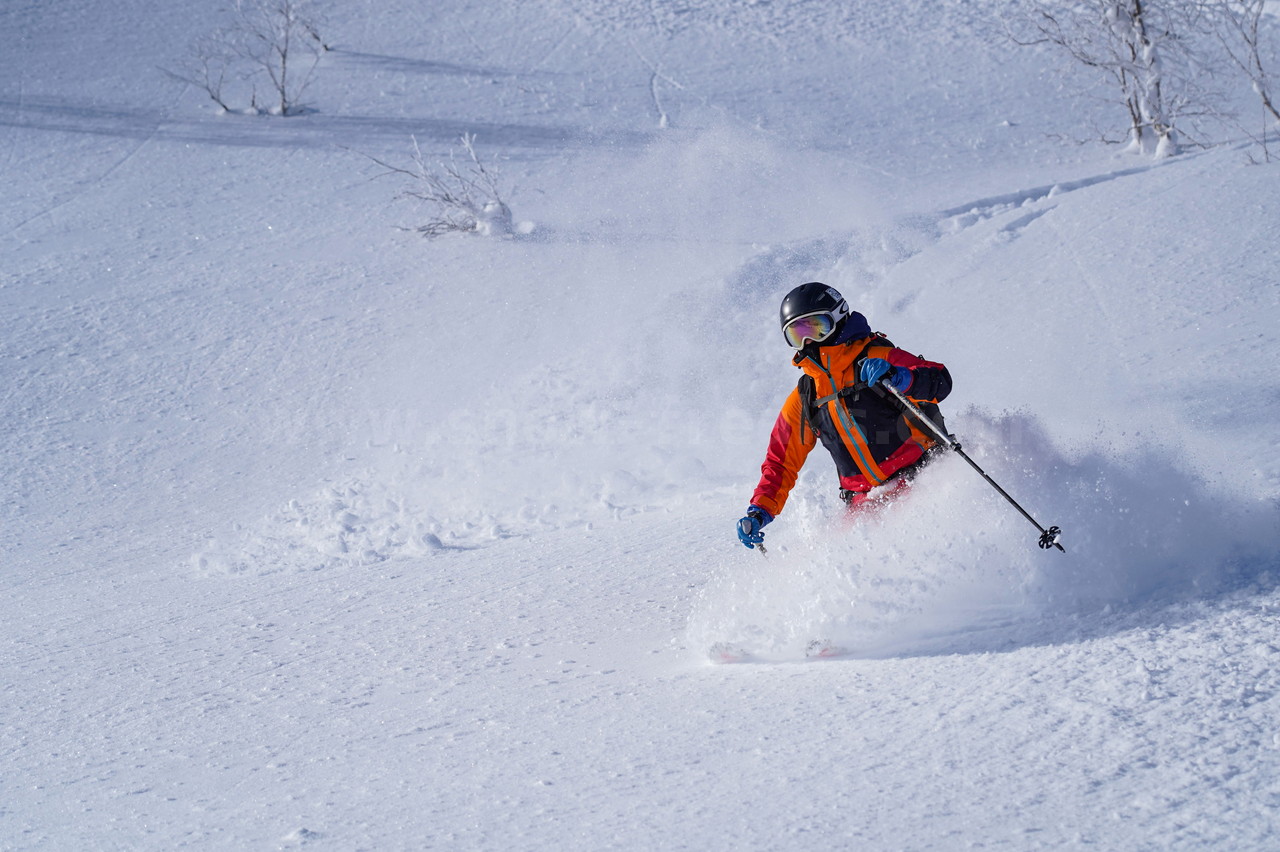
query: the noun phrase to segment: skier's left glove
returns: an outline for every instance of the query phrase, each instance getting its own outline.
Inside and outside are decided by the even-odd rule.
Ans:
[[[860,381],[871,386],[877,385],[882,379],[886,379],[898,392],[904,392],[912,385],[913,375],[906,367],[897,367],[890,365],[888,361],[878,358],[868,358],[862,361],[859,374]]]
[[[753,549],[758,545],[763,544],[764,538],[762,528],[773,520],[773,516],[767,511],[751,503],[746,514],[738,523],[738,535],[741,542],[748,548]]]

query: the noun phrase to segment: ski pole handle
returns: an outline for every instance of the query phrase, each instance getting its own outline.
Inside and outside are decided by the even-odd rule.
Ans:
[[[753,532],[749,518],[743,518],[739,523],[739,529],[743,535],[749,535]],[[754,549],[758,550],[762,556],[767,556],[767,552],[763,540],[754,543]]]

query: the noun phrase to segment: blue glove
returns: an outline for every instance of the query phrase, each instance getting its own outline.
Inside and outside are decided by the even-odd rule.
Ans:
[[[904,392],[912,385],[913,375],[907,368],[891,366],[886,360],[878,358],[867,358],[861,362],[859,377],[864,384],[875,386],[882,379],[887,379],[894,388],[900,392]]]
[[[754,549],[756,545],[763,545],[764,537],[761,529],[773,520],[773,516],[764,509],[752,504],[743,518],[739,521],[737,526],[739,539],[747,548]]]

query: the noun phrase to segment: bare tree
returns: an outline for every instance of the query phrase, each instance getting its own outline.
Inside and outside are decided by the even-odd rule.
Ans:
[[[275,94],[276,106],[271,110],[284,117],[299,110],[301,98],[311,82],[323,51],[328,49],[319,35],[317,23],[310,12],[308,0],[236,0],[233,26],[229,32],[231,46],[236,54],[267,77]]]
[[[192,44],[190,57],[176,70],[166,70],[170,75],[200,88],[223,110],[234,113],[227,90],[248,90],[249,107],[242,111],[259,113],[257,81],[264,77],[273,95],[274,104],[266,111],[283,116],[295,114],[301,109],[301,98],[311,83],[321,55],[329,49],[320,36],[317,18],[312,12],[309,0],[235,0],[228,24]]]
[[[384,169],[383,176],[396,176],[407,179],[408,183],[397,197],[426,203],[431,211],[427,222],[409,229],[431,238],[452,232],[466,232],[497,236],[512,234],[512,214],[499,189],[499,175],[483,163],[475,149],[473,135],[464,134],[459,141],[463,157],[452,151],[447,162],[429,163],[424,156],[415,136],[410,166],[398,166],[368,155],[363,155]]]
[[[1073,60],[1103,73],[1116,85],[1128,115],[1128,142],[1136,149],[1166,157],[1179,151],[1178,118],[1207,106],[1200,94],[1205,72],[1191,48],[1191,38],[1201,25],[1195,4],[1170,0],[1084,0],[1068,4],[1032,0],[1026,12],[1006,18],[1009,35],[1020,45],[1050,44],[1064,50]]]
[[[1227,57],[1245,74],[1253,90],[1259,97],[1263,108],[1274,122],[1280,122],[1280,112],[1273,97],[1271,80],[1267,62],[1276,56],[1273,27],[1264,15],[1267,0],[1204,0],[1204,6],[1209,15],[1214,33],[1219,40]],[[1266,158],[1270,160],[1265,129],[1261,140]]]

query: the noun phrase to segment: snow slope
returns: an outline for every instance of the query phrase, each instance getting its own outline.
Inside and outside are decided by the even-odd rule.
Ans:
[[[284,119],[216,114],[204,96],[163,73],[218,16],[145,0],[0,7],[11,50],[0,56],[0,296],[3,643],[0,647],[0,848],[869,848],[1272,848],[1279,797],[1276,541],[1280,476],[1276,169],[1248,165],[1244,143],[1155,162],[1056,141],[1107,119],[1107,106],[1073,101],[1075,79],[1048,56],[999,42],[995,3],[605,3],[592,0],[327,8],[326,54],[305,115]],[[839,517],[829,464],[815,455],[761,557],[738,546],[731,527],[750,495],[776,407],[796,379],[775,324],[778,299],[812,278],[833,283],[900,346],[946,362],[957,379],[947,421],[976,459],[1043,521],[1063,526],[1068,554],[1038,552],[1033,529],[954,457],[931,468],[902,506],[852,529]],[[462,131],[503,171],[516,217],[533,225],[522,238],[425,240],[396,229],[421,219],[364,155],[408,161],[412,134],[431,156],[445,156]],[[720,640],[749,648],[754,664],[709,666],[705,651]],[[803,661],[813,637],[851,648],[841,659]]]

